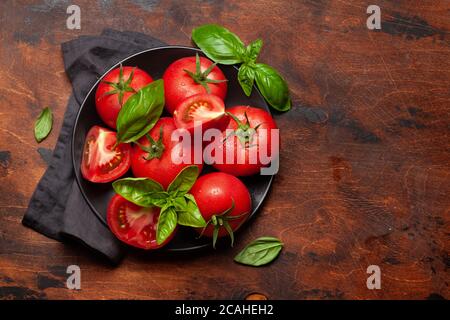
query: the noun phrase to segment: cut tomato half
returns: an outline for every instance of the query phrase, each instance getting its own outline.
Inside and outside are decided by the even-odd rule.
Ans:
[[[222,129],[227,126],[229,119],[225,112],[225,106],[222,99],[212,94],[197,94],[182,101],[177,107],[174,112],[174,118],[177,128],[183,128],[193,133],[195,127],[201,125],[202,127],[202,131],[212,128]]]
[[[167,238],[165,242],[160,245],[157,244],[156,237],[156,230],[160,214],[160,209],[157,207],[153,207],[147,208],[138,206],[117,194],[110,200],[107,211],[107,222],[111,230],[119,240],[129,245],[146,250],[160,248],[169,242],[175,233],[175,231]]]
[[[93,126],[88,133],[85,141],[81,166],[81,172],[84,178],[92,182],[100,183],[104,183],[112,181],[120,177],[129,170],[131,163],[131,147],[127,144],[120,144],[116,147],[116,142],[117,140],[115,132],[99,126]]]

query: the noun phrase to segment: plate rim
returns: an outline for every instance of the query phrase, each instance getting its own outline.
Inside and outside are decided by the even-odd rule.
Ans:
[[[176,45],[166,45],[147,49],[134,53],[122,59],[113,65],[103,73],[91,87],[84,98],[77,113],[71,135],[71,147],[72,165],[78,187],[84,199],[94,214],[101,223],[109,229],[108,225],[104,220],[102,215],[96,209],[87,196],[81,184],[81,179],[79,170],[76,169],[75,158],[75,134],[77,125],[80,118],[81,112],[85,106],[87,100],[90,95],[107,73],[116,68],[126,60],[145,53],[158,50],[177,49],[185,49],[204,54],[202,50],[198,48],[188,46]],[[270,175],[270,178],[262,196],[262,200],[253,209],[247,220],[243,224],[247,224],[253,217],[259,209],[266,198],[273,181],[274,175]],[[210,242],[187,248],[163,248],[157,251],[185,252],[188,251],[195,251],[209,247],[213,247]],[[253,84],[253,88],[264,102],[266,109],[272,117],[272,113],[264,98],[258,88]],[[238,71],[240,69],[235,65],[229,65]]]

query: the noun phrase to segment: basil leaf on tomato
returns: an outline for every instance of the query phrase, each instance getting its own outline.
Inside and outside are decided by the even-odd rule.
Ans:
[[[277,238],[273,237],[260,237],[245,247],[239,254],[235,256],[234,261],[245,265],[254,266],[260,266],[265,265],[273,261],[278,256],[281,251],[283,247],[283,243]]]
[[[255,73],[253,69],[249,66],[246,64],[242,64],[239,69],[238,74],[238,80],[244,92],[249,97],[252,91],[255,78]]]
[[[255,62],[258,57],[262,47],[263,43],[262,39],[258,39],[250,43],[246,48],[246,58],[251,61],[254,62]]]
[[[48,135],[52,129],[53,119],[52,113],[49,107],[46,107],[46,108],[42,110],[35,123],[34,132],[35,138],[38,143],[42,142]]]
[[[172,233],[175,229],[177,224],[178,217],[176,212],[172,206],[166,206],[161,209],[159,218],[157,226],[156,235],[157,244],[159,245],[163,243]]]
[[[196,180],[199,174],[199,170],[197,166],[192,165],[184,168],[176,177],[171,183],[168,187],[167,191],[170,193],[177,193],[177,195],[183,195],[189,191],[192,187]]]
[[[218,63],[229,65],[243,62],[246,49],[243,43],[236,35],[225,28],[218,25],[210,24],[195,28],[192,32],[192,39],[199,48],[205,53],[207,57]]]
[[[123,178],[125,179],[116,180],[112,185],[115,192],[123,197],[129,201],[143,207],[148,207],[156,205],[161,205],[168,196],[161,185],[157,182],[153,180],[145,178]]]
[[[178,224],[191,227],[205,227],[206,223],[203,217],[200,212],[194,197],[190,194],[184,194],[184,198],[186,202],[186,207],[177,209],[178,217]]]
[[[174,206],[176,211],[185,210],[187,206],[187,202],[185,197],[183,196],[179,196],[172,199],[171,200],[172,205]]]
[[[127,143],[136,141],[147,133],[156,123],[162,114],[165,101],[164,96],[164,84],[162,78],[149,84],[141,89],[127,100],[119,112],[117,120],[117,139],[118,143]]]
[[[255,79],[258,87],[260,91],[269,104],[275,109],[279,111],[288,111],[291,107],[291,99],[290,99],[288,86],[286,82],[276,70],[269,66],[265,64],[261,63],[257,63],[254,68],[255,74]]]

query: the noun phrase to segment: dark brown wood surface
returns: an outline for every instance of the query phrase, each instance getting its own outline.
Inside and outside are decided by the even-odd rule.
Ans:
[[[66,23],[68,1],[8,1],[0,1],[0,298],[89,299],[231,298],[240,299],[255,291],[272,299],[407,299],[449,298],[450,196],[450,3],[446,1],[376,1],[381,8],[382,30],[372,32],[366,28],[366,7],[374,1],[328,0],[180,1],[76,1],[81,8],[81,30],[67,30]],[[275,115],[282,137],[281,169],[258,216],[239,238],[235,248],[189,256],[130,253],[118,268],[109,267],[103,260],[77,245],[58,243],[22,226],[21,221],[31,195],[46,167],[45,159],[54,147],[71,87],[63,69],[60,44],[81,35],[98,34],[106,27],[149,33],[171,44],[189,45],[191,28],[209,22],[219,23],[238,33],[246,43],[259,37],[265,42],[260,60],[275,66],[289,82],[295,106],[289,113]],[[249,241],[263,235],[279,236],[286,246],[278,260],[266,268],[251,268],[234,264],[232,257]],[[55,116],[54,129],[48,139],[38,145],[33,139],[33,123],[43,106],[51,106]],[[66,266],[78,264],[82,272],[82,289],[74,292],[65,288]],[[381,266],[382,290],[369,290],[366,286],[368,265]]]

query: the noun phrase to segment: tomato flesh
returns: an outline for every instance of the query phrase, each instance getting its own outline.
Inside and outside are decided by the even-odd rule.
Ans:
[[[223,100],[214,95],[208,94],[199,94],[190,97],[180,103],[175,110],[173,115],[177,128],[183,128],[193,133],[196,126],[201,125],[203,131],[212,128],[216,128],[221,129],[225,128],[228,123],[229,119],[225,112],[225,106]]]
[[[206,222],[210,221],[213,215],[219,215],[232,207],[234,201],[234,208],[229,214],[230,217],[241,216],[240,218],[234,220],[230,220],[229,223],[233,231],[237,230],[243,223],[251,212],[252,206],[250,194],[244,183],[234,176],[220,172],[213,172],[199,177],[193,186],[190,192],[194,197],[197,203],[199,209]],[[203,234],[209,237],[213,236],[214,225],[209,224],[204,231]],[[223,237],[229,235],[224,227],[220,227],[218,236]],[[203,229],[197,229],[200,234]]]
[[[118,178],[124,174],[129,170],[131,163],[130,155],[131,151],[129,144],[121,144],[115,146],[117,140],[116,133],[108,129],[97,126],[93,126],[88,132],[83,150],[83,154],[81,166],[81,171],[84,178],[92,182],[103,183],[109,182]]]
[[[158,246],[156,239],[156,234],[157,226],[160,214],[160,209],[156,207],[147,208],[141,207],[127,200],[121,196],[116,194],[109,203],[107,211],[107,222],[111,230],[116,236],[120,240],[132,246],[143,249],[156,249],[162,247],[170,241],[175,232],[162,244]]]

